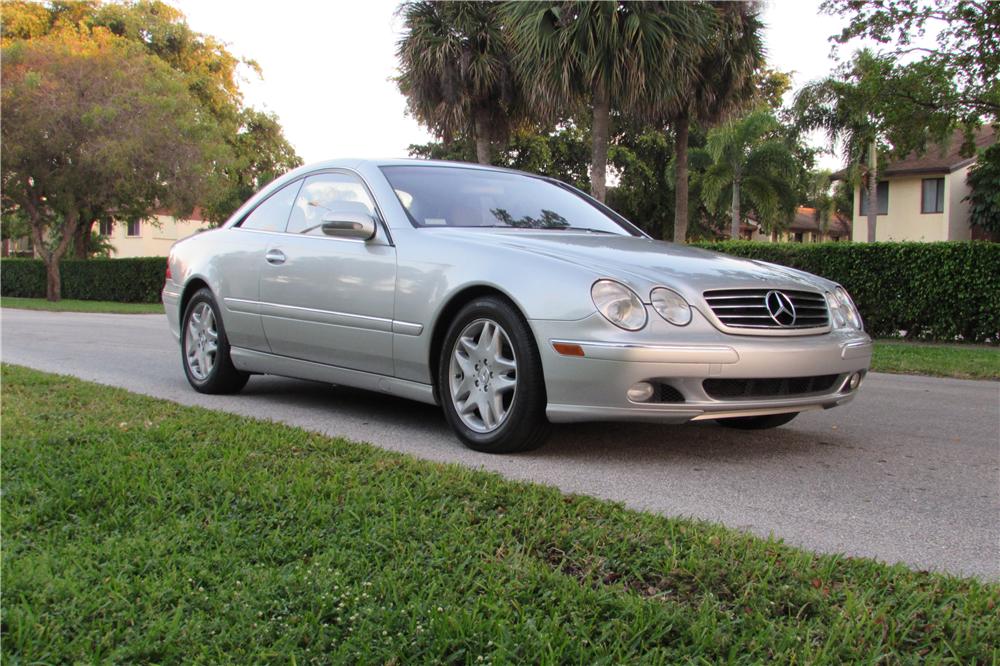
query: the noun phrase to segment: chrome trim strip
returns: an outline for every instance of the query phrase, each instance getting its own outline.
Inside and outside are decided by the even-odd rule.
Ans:
[[[873,350],[873,344],[871,340],[856,340],[842,344],[841,357],[846,360],[851,359],[864,358],[870,356]]]
[[[329,365],[242,348],[233,347],[230,352],[233,363],[239,370],[336,384],[389,394],[429,404],[437,405],[432,385],[341,367]]]
[[[665,363],[731,364],[739,361],[739,353],[731,347],[722,345],[655,345],[631,343],[598,342],[590,341],[553,339],[549,341],[551,345],[559,344],[578,345],[584,350],[584,358],[606,360]]]
[[[394,320],[386,318],[297,306],[285,305],[234,298],[223,298],[225,305],[231,311],[292,320],[350,327],[362,329],[396,333],[404,335],[418,336],[422,333],[423,325],[415,323]],[[296,312],[301,316],[293,316]]]

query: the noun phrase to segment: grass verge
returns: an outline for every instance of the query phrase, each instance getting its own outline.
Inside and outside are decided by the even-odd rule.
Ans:
[[[281,425],[183,406],[77,380],[5,365],[2,522],[3,654],[13,662],[539,663],[896,662],[996,663],[1000,586],[848,558],[817,555],[705,523],[668,519],[456,466],[435,464]]]
[[[875,342],[871,370],[878,372],[925,375],[971,379],[1000,379],[1000,348],[975,345],[951,345],[879,340]]]
[[[163,304],[158,303],[125,303],[102,301],[95,301],[64,299],[57,302],[51,302],[45,299],[10,297],[5,296],[0,301],[0,306],[7,308],[68,312],[112,313],[117,314],[164,314]]]

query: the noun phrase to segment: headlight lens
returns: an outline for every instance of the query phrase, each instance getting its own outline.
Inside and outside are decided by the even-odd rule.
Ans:
[[[844,309],[846,319],[851,326],[859,330],[863,330],[863,324],[860,313],[846,290],[842,287],[838,286],[835,290],[835,294]]]
[[[651,303],[655,311],[669,323],[679,326],[684,326],[691,322],[692,315],[690,306],[684,298],[675,292],[667,288],[657,287],[650,293]]]
[[[644,327],[647,321],[647,317],[645,307],[638,296],[629,288],[617,282],[610,280],[598,280],[592,287],[591,292],[593,301],[599,312],[609,321],[615,325],[626,330],[635,331]]]
[[[860,315],[846,291],[841,287],[837,287],[833,293],[827,292],[826,297],[827,302],[830,309],[832,321],[834,328],[853,328],[859,330],[863,330],[863,325]]]

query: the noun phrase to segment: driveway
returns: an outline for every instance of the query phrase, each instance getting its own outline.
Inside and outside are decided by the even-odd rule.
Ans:
[[[817,551],[872,557],[917,568],[1000,579],[1000,383],[870,374],[858,398],[848,406],[824,412],[808,412],[780,430],[745,433],[708,424],[683,426],[601,424],[562,426],[540,451],[512,456],[490,456],[467,450],[451,435],[438,409],[376,393],[272,377],[254,377],[238,396],[202,396],[187,387],[176,345],[163,316],[59,313],[2,310],[2,361],[74,376],[182,403],[274,420],[332,435],[339,435],[425,458],[495,471],[507,477],[553,485],[564,491],[620,501],[636,509],[713,521]]]

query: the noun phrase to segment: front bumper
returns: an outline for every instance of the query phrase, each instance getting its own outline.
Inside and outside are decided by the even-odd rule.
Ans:
[[[679,423],[695,420],[762,415],[830,408],[850,402],[858,391],[849,387],[850,376],[857,372],[864,374],[870,365],[872,344],[866,333],[850,330],[839,330],[821,335],[788,337],[728,335],[718,330],[695,309],[692,322],[683,328],[670,325],[649,308],[649,324],[641,331],[632,333],[619,330],[597,314],[578,321],[535,320],[531,322],[542,361],[548,398],[547,415],[551,422],[605,421],[645,421]],[[770,380],[824,376],[829,383],[818,390],[788,391],[782,395],[754,395],[725,397],[706,389],[705,380]],[[642,380],[667,389],[669,400],[665,401],[658,388],[656,398],[638,403],[627,398],[628,389]],[[554,343],[579,347],[582,357],[557,353]],[[805,382],[771,382],[787,387]]]

